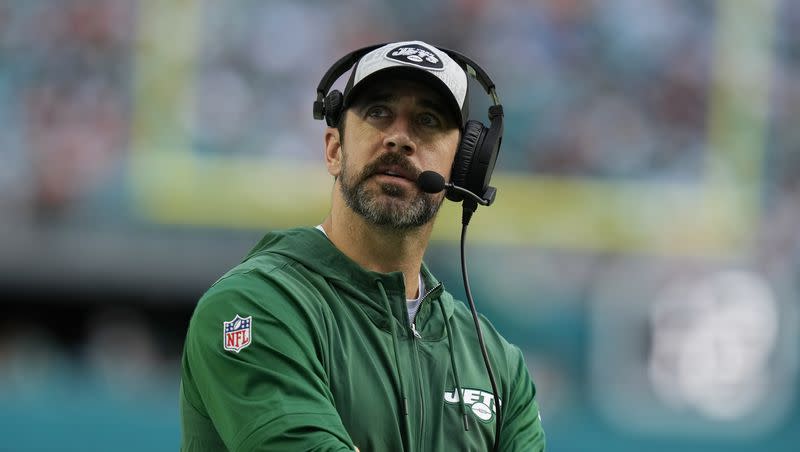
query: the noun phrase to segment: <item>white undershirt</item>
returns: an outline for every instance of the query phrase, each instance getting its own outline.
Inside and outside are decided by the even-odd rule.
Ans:
[[[413,299],[406,299],[409,322],[413,324],[414,319],[421,303],[422,299],[424,298],[425,292],[424,282],[422,278],[420,273],[418,276],[418,294],[417,298]],[[320,224],[315,227],[328,237],[326,232],[321,224]]]
[[[418,297],[415,299],[407,299],[407,307],[409,318],[409,320],[413,325],[415,317],[425,293],[424,281],[419,273],[418,276]]]

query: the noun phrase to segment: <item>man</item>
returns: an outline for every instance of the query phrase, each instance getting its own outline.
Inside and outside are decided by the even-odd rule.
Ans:
[[[330,213],[319,226],[269,232],[241,263],[216,282],[200,300],[190,323],[182,363],[181,413],[183,451],[227,450],[311,451],[484,451],[493,449],[498,415],[470,311],[447,292],[422,262],[436,215],[445,195],[424,193],[415,183],[421,171],[432,170],[449,177],[465,120],[467,75],[446,53],[421,41],[379,47],[361,58],[344,93],[341,117],[325,130],[325,162],[334,180]],[[499,451],[542,451],[545,442],[532,382],[519,349],[505,341],[485,318],[480,320],[498,387],[502,419]],[[390,61],[389,53],[399,49],[444,64],[444,69],[413,63],[420,58]]]

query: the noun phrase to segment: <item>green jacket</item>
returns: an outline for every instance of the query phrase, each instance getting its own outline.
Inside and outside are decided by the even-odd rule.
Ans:
[[[464,304],[455,301],[424,265],[422,273],[427,291],[414,322],[418,338],[408,321],[402,273],[383,274],[367,271],[346,257],[318,229],[299,228],[267,234],[242,262],[216,282],[199,301],[190,323],[183,352],[181,389],[182,451],[236,450],[241,451],[352,451],[355,445],[362,451],[491,451],[495,433],[492,390],[482,358],[471,314]],[[535,388],[519,349],[506,341],[482,316],[482,330],[497,382],[503,416],[501,451],[543,451],[545,440],[535,399]],[[465,431],[465,416],[470,430]]]

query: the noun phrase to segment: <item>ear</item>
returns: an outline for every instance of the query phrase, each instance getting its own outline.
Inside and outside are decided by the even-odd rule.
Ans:
[[[337,177],[341,171],[342,149],[340,136],[337,128],[327,127],[325,134],[325,154],[326,164],[328,171],[332,176]]]

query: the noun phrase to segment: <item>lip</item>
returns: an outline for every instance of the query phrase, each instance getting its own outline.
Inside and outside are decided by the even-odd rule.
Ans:
[[[402,183],[406,184],[415,185],[413,181],[403,176],[397,175],[392,175],[384,173],[377,173],[372,176],[384,182],[398,183]]]
[[[407,170],[399,165],[387,165],[378,168],[374,175],[383,175],[388,177],[399,178],[414,182],[413,181],[416,179],[412,171]]]

